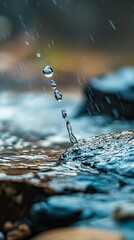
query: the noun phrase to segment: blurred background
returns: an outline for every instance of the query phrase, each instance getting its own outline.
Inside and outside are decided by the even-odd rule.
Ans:
[[[55,71],[55,76],[56,80],[64,90],[68,89],[73,90],[80,91],[80,85],[84,84],[88,77],[112,71],[124,66],[134,66],[134,56],[133,52],[134,48],[134,4],[133,0],[66,0],[15,0],[0,0],[0,89],[11,90],[35,90],[43,91],[43,88],[47,88],[42,72],[42,68],[47,64],[51,65]]]

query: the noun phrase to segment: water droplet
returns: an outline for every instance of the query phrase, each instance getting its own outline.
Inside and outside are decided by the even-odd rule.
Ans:
[[[53,71],[52,67],[48,66],[47,66],[43,68],[43,73],[44,73],[46,77],[52,77],[53,75]]]
[[[56,84],[54,80],[51,80],[51,85],[52,89],[56,89]]]
[[[67,118],[67,114],[66,110],[61,110],[62,115],[63,119],[66,119]]]
[[[68,119],[66,110],[61,110],[62,115],[63,119],[65,119],[67,129],[69,137],[69,138],[72,144],[73,143],[74,144],[78,142],[76,137],[75,137],[73,133],[71,124],[69,120]]]
[[[40,57],[41,56],[39,52],[37,52],[36,55],[39,59]]]
[[[55,90],[54,92],[56,100],[59,101],[63,100],[62,99],[62,94],[59,90]]]

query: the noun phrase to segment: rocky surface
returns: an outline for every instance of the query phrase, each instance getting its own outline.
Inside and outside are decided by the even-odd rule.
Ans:
[[[55,151],[47,151],[36,144],[36,148],[29,147],[22,150],[19,150],[10,145],[10,149],[6,148],[1,150],[0,159],[0,212],[4,213],[0,219],[0,226],[2,233],[9,240],[30,238],[40,232],[56,228],[69,226],[86,227],[93,227],[106,230],[119,231],[127,240],[133,240],[134,228],[133,208],[134,190],[133,168],[134,152],[134,131],[127,131],[125,132],[108,134],[81,140],[68,150]]]
[[[84,102],[82,108],[81,106],[80,114],[84,114],[87,113],[90,115],[97,115],[104,114],[110,116],[115,119],[134,119],[134,114],[133,110],[134,102],[134,68],[125,68],[112,73],[92,78],[87,84],[84,89],[84,95],[85,97]]]

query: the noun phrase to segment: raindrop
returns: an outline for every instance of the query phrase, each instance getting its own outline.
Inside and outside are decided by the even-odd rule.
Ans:
[[[54,42],[55,41],[51,40],[52,45],[54,46]]]
[[[37,52],[36,55],[39,59],[40,57],[41,56],[39,52]]]
[[[95,41],[92,35],[90,33],[89,36],[93,43],[95,42]]]
[[[56,89],[56,84],[54,80],[51,80],[51,85],[52,89]]]
[[[29,45],[29,42],[28,41],[24,42],[27,44],[25,45]]]
[[[56,7],[57,3],[56,0],[53,0],[53,3]]]
[[[62,94],[59,90],[55,90],[54,92],[56,100],[60,102],[62,99]]]
[[[111,22],[113,21],[109,19],[109,23],[113,29],[114,30],[116,30],[116,28],[113,22]]]
[[[53,71],[52,67],[48,66],[47,66],[43,68],[43,73],[44,73],[46,77],[52,77],[53,75]]]

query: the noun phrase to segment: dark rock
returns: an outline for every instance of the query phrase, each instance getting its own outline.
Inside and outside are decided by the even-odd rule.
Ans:
[[[31,225],[31,228],[33,233],[37,233],[48,229],[62,226],[66,226],[70,225],[75,222],[79,219],[81,213],[81,209],[77,208],[74,208],[74,206],[63,204],[59,204],[59,200],[63,200],[62,199],[58,199],[58,203],[56,204],[52,204],[51,201],[51,197],[47,204],[45,201],[44,201],[34,204],[29,213],[28,217],[26,221]],[[54,196],[52,199],[56,200]]]
[[[128,119],[134,119],[134,110],[133,112],[134,104],[134,68],[125,68],[113,73],[92,78],[87,84],[84,89],[84,97],[85,95],[84,103],[80,110],[79,115],[88,113],[90,115],[98,115],[102,114],[110,116],[115,119],[123,118]]]

